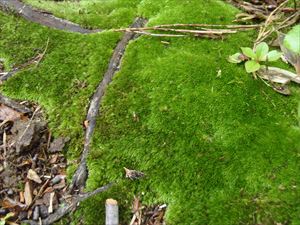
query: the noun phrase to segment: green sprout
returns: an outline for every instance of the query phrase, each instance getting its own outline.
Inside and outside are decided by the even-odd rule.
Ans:
[[[261,62],[271,62],[276,61],[281,58],[282,54],[282,53],[276,50],[269,51],[269,47],[267,43],[263,42],[261,42],[253,49],[252,49],[248,47],[241,47],[242,53],[237,53],[233,55],[228,58],[228,61],[232,63],[240,63],[244,61],[246,61],[245,66],[245,68],[248,73],[252,73],[257,71],[262,67]]]

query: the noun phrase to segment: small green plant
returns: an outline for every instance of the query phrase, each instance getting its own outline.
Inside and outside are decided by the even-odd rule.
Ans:
[[[280,34],[279,36],[280,46],[282,51],[283,51],[285,58],[290,64],[294,66],[295,69],[298,76],[300,76],[300,25],[296,25],[286,34]]]
[[[228,58],[228,61],[232,63],[240,63],[244,61],[246,61],[245,66],[245,68],[248,73],[252,73],[257,71],[262,67],[261,62],[270,62],[277,61],[282,55],[282,53],[276,50],[269,51],[269,47],[266,42],[261,42],[253,49],[252,49],[248,47],[241,47],[242,53],[237,53],[233,55]]]
[[[10,219],[12,217],[14,217],[14,213],[11,212],[7,214],[4,218],[0,218],[0,225],[5,225],[9,218]]]

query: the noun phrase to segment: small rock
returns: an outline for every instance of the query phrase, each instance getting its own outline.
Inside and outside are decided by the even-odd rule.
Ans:
[[[7,193],[9,196],[14,194],[14,191],[12,189],[8,189]]]
[[[48,212],[48,207],[43,204],[41,205],[40,206],[40,217],[43,219],[47,217],[48,217],[49,213]]]
[[[65,178],[66,177],[62,175],[58,175],[56,176],[51,180],[51,184],[54,185],[59,183],[59,182]]]
[[[39,216],[40,213],[39,206],[35,206],[33,213],[33,217],[32,215],[33,219],[33,220],[37,221],[39,219],[40,215]]]
[[[8,209],[2,209],[1,207],[0,211],[0,215],[5,215],[9,212]]]

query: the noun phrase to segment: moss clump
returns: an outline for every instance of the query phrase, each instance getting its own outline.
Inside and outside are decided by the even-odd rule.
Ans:
[[[299,223],[298,213],[299,191],[296,187],[299,179],[299,142],[299,132],[293,127],[297,125],[297,96],[287,98],[278,94],[247,74],[242,66],[238,67],[227,62],[226,57],[235,52],[242,46],[251,46],[251,40],[256,36],[251,33],[240,33],[222,41],[191,39],[170,39],[170,45],[164,45],[160,39],[142,38],[131,44],[127,51],[121,72],[117,76],[106,95],[94,140],[94,146],[89,160],[90,176],[88,183],[89,189],[93,189],[109,181],[123,179],[123,166],[143,171],[147,174],[146,179],[133,183],[122,181],[117,188],[106,195],[115,197],[123,205],[130,207],[130,201],[135,195],[144,193],[143,198],[146,203],[151,204],[164,202],[169,204],[167,219],[168,224],[272,224],[279,222],[290,221],[295,224]],[[144,1],[140,6],[140,12],[154,16],[150,20],[151,24],[179,22],[230,23],[236,11],[230,7],[218,1],[191,1],[183,6],[175,1],[163,1],[161,9],[155,1]],[[87,217],[87,225],[96,223],[98,209],[103,205],[104,197],[98,196],[98,206],[88,207],[92,204],[88,201],[82,210]],[[138,116],[140,120],[135,120],[134,114]],[[220,69],[222,76],[217,76]]]
[[[56,16],[70,20],[74,22],[82,25],[89,28],[97,28],[106,29],[120,27],[124,26],[125,27],[129,26],[136,15],[136,9],[138,4],[141,0],[109,0],[111,1],[103,0],[92,0],[70,1],[63,1],[59,2],[55,1],[26,0],[24,2],[31,4],[35,7],[43,9],[52,12]]]

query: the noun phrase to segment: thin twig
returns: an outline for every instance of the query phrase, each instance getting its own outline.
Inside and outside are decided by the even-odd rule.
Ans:
[[[289,0],[287,0],[282,3],[274,10],[273,10],[267,18],[263,27],[261,27],[259,34],[255,42],[255,46],[260,42],[263,40],[265,40],[269,35],[275,31],[273,27],[271,30],[267,31],[267,29],[271,23],[273,15],[279,11],[284,5],[288,3]]]
[[[47,40],[46,46],[42,54],[40,54],[35,66],[35,68],[37,68],[42,59],[43,59],[46,52],[48,48],[49,42],[49,37]]]
[[[245,25],[230,25],[212,24],[161,24],[163,25],[158,25],[154,26],[154,28],[158,28],[173,27],[207,27],[222,27],[232,29],[249,29],[258,28],[262,26],[261,24]]]

